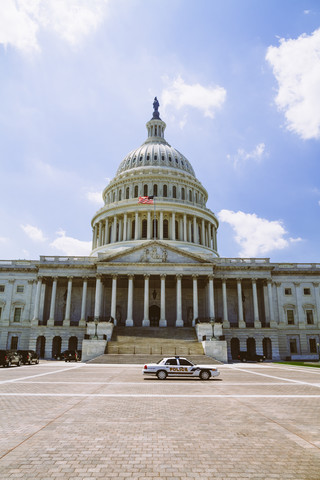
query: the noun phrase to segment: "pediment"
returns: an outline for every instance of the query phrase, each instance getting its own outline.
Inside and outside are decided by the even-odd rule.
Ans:
[[[213,261],[204,256],[188,252],[161,241],[149,241],[143,243],[143,245],[136,246],[117,253],[104,254],[99,256],[99,262],[107,263],[146,264],[197,264],[210,263]]]

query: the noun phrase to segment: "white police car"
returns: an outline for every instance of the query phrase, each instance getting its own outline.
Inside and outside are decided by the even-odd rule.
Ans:
[[[167,378],[167,376],[190,377],[198,377],[202,380],[207,380],[211,377],[219,376],[220,374],[216,366],[212,365],[195,365],[191,362],[185,358],[177,356],[173,357],[164,358],[155,364],[148,364],[144,365],[143,371],[143,375],[156,375],[158,379],[163,380]]]

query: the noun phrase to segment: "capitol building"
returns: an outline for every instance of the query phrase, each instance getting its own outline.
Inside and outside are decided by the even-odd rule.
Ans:
[[[119,165],[116,175],[102,192],[104,205],[92,217],[92,251],[88,257],[41,256],[39,260],[0,260],[0,349],[36,349],[43,358],[51,358],[65,349],[82,349],[85,342],[101,342],[105,351],[113,329],[139,327],[143,329],[160,328],[175,331],[186,328],[194,328],[206,354],[223,361],[231,361],[243,350],[265,355],[269,359],[317,359],[319,351],[320,313],[320,264],[273,263],[267,258],[220,258],[217,237],[219,222],[214,213],[206,207],[210,180],[205,188],[197,178],[190,161],[165,139],[166,123],[160,118],[158,99],[154,100],[152,118],[146,123],[147,137],[143,144],[126,155]]]

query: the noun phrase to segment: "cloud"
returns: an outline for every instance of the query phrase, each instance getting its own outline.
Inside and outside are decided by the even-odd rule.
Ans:
[[[40,229],[34,226],[28,224],[26,225],[21,225],[21,227],[28,237],[32,240],[36,242],[42,242],[46,241],[46,238],[43,233]]]
[[[228,223],[233,229],[235,233],[235,241],[241,246],[240,257],[256,257],[267,254],[274,250],[280,250],[288,247],[291,243],[301,241],[301,238],[285,238],[287,232],[283,226],[281,221],[270,221],[264,218],[260,218],[255,214],[248,214],[241,211],[235,212],[228,210],[221,210],[218,215],[220,221]]]
[[[267,51],[266,59],[273,68],[273,72],[278,83],[278,91],[275,101],[279,109],[284,112],[287,125],[287,129],[297,134],[303,139],[320,138],[320,28],[309,35],[304,34],[295,39],[280,39],[280,44],[278,47],[270,46]]]
[[[88,192],[86,193],[86,197],[90,202],[98,204],[103,204],[103,201],[101,191],[96,191],[98,192]]]
[[[251,160],[258,162],[261,160],[265,153],[265,144],[263,143],[259,143],[255,148],[254,150],[250,152],[246,152],[244,149],[240,148],[238,149],[236,154],[232,157],[231,155],[227,155],[227,159],[232,159],[235,168],[241,164]]]
[[[83,241],[70,237],[66,236],[66,232],[62,230],[57,232],[58,236],[50,245],[50,246],[68,256],[89,256],[92,249],[92,245],[91,241],[85,242],[87,241]]]
[[[109,0],[7,0],[1,5],[0,28],[0,43],[5,46],[10,45],[25,53],[41,51],[38,35],[41,31],[46,30],[54,33],[72,46],[78,45],[83,38],[87,36],[98,28],[106,16],[106,6]]]
[[[186,84],[183,79],[179,76],[169,85],[162,91],[161,98],[161,104],[164,109],[168,106],[172,106],[178,109],[185,107],[193,107],[199,109],[207,117],[213,118],[216,111],[221,108],[226,99],[226,91],[223,87],[217,86],[212,86],[206,87],[198,83],[191,85]]]

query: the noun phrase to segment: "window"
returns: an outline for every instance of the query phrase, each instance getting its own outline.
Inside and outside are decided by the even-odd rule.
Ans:
[[[147,220],[145,219],[143,220],[142,221],[142,239],[146,239],[147,237]]]
[[[316,339],[314,338],[309,338],[309,346],[310,352],[311,354],[315,353],[315,354],[319,352],[317,352],[317,348]]]
[[[144,185],[144,196],[148,196],[148,185]]]
[[[5,286],[4,285],[0,285],[0,293],[3,293],[5,290]]]
[[[169,238],[168,231],[168,221],[166,218],[163,222],[163,237],[164,239],[168,239]]]
[[[292,295],[292,291],[291,288],[287,288],[283,289],[285,290],[285,295]]]
[[[138,186],[135,186],[134,189],[134,197],[137,198],[138,196]]]
[[[17,288],[17,293],[23,293],[24,291],[24,285],[18,285]]]
[[[169,359],[166,361],[166,365],[177,365],[177,359]]]
[[[180,365],[189,366],[193,366],[193,364],[186,359],[182,358],[180,360],[179,358]]]
[[[129,199],[129,187],[127,187],[126,190],[126,199]]]
[[[171,163],[172,159],[171,156],[169,156],[169,160]]]
[[[173,186],[173,190],[172,191],[173,193],[172,194],[173,198],[176,198],[176,186]]]
[[[310,288],[304,288],[303,291],[304,295],[310,295],[311,293]]]
[[[167,197],[167,185],[164,185],[163,188],[163,197]]]
[[[17,350],[18,348],[18,336],[12,336],[11,339],[11,344],[10,346],[11,350]]]
[[[290,353],[292,354],[296,354],[298,353],[297,346],[297,340],[295,338],[291,338],[290,341],[289,346],[290,344]]]
[[[189,201],[192,202],[192,192],[193,191],[189,190]]]
[[[306,310],[306,314],[307,322],[308,325],[312,325],[314,324],[313,311],[311,310]]]
[[[181,199],[184,200],[185,200],[185,190],[182,186],[181,193]]]
[[[154,196],[158,196],[158,187],[159,186],[155,185],[153,187],[153,194]]]
[[[163,155],[161,157],[163,162],[165,160],[165,156]]]
[[[131,230],[131,238],[134,239],[135,237],[135,220],[132,221]]]
[[[157,160],[157,154],[154,154],[154,160]]]
[[[197,204],[198,200],[198,195],[199,194],[195,193],[195,201]]]
[[[123,191],[119,190],[119,201],[123,200],[122,199],[122,192]]]
[[[115,192],[113,192],[113,202],[115,202]]]
[[[14,320],[12,320],[16,323],[19,323],[21,321],[21,317],[22,309],[21,307],[16,307],[14,311]]]
[[[294,311],[292,310],[287,310],[287,321],[288,325],[293,325],[294,323]]]

